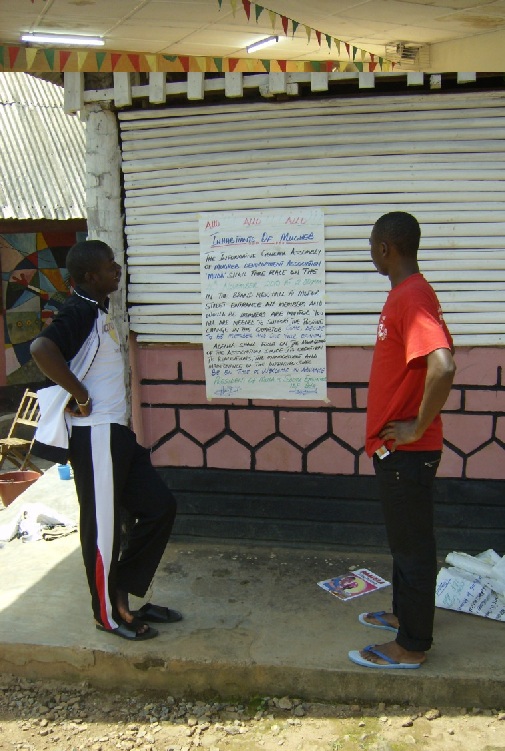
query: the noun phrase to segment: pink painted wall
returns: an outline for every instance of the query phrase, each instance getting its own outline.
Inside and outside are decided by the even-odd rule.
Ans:
[[[373,474],[372,462],[363,452],[367,385],[372,353],[372,348],[327,348],[328,402],[217,399],[207,402],[202,348],[195,346],[139,346],[131,339],[134,426],[141,441],[153,449],[153,463],[158,466],[201,467],[267,471],[278,471],[354,475]],[[504,350],[499,348],[461,348],[455,353],[458,370],[452,391],[443,413],[445,445],[439,476],[460,478],[505,479],[505,385],[503,377]]]

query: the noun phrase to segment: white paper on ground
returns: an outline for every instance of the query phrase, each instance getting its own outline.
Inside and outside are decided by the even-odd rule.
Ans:
[[[11,518],[9,522],[0,525],[0,541],[7,542],[15,538],[19,532],[24,532],[23,539],[29,541],[41,539],[43,528],[48,525],[62,525],[71,527],[75,527],[75,523],[70,519],[51,508],[41,503],[28,503],[20,506],[17,516]]]
[[[488,550],[476,556],[455,552],[447,554],[446,561],[455,565],[448,568],[441,568],[437,578],[435,605],[439,607],[474,614],[505,622],[505,557],[501,558],[494,550]]]

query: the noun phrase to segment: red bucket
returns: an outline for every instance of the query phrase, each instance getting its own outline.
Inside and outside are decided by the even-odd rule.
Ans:
[[[13,502],[20,494],[42,476],[38,472],[26,470],[20,470],[0,474],[0,498],[5,507]]]

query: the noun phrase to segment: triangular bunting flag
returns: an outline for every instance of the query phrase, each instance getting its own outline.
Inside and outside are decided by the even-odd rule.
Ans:
[[[219,8],[221,11],[222,4],[222,0],[218,0]]]
[[[130,61],[133,67],[135,72],[140,72],[140,55],[138,54],[128,54],[128,58]]]
[[[354,63],[359,72],[363,72],[363,62],[356,62]]]
[[[287,61],[285,60],[279,60],[278,62],[280,70],[284,73],[286,72]]]
[[[223,72],[223,59],[221,58],[213,58],[214,62],[215,65],[218,72],[221,73]]]
[[[366,50],[362,49],[360,50],[361,56],[361,60],[364,61],[366,57],[367,53]]]
[[[311,61],[312,70],[315,72],[321,72],[321,62],[319,61]]]
[[[184,72],[188,73],[190,68],[190,60],[189,56],[179,56],[178,59],[181,65]]]
[[[255,4],[255,13],[256,23],[264,9],[264,7],[257,4]]]
[[[27,66],[28,69],[31,69],[33,65],[35,58],[37,54],[38,50],[35,48],[28,47],[25,51]]]
[[[106,52],[97,52],[96,54],[97,70],[100,71],[106,56]]]
[[[113,73],[115,69],[117,64],[123,55],[120,53],[111,53],[111,65]]]
[[[317,30],[315,31],[317,40],[318,41],[318,45],[321,46],[321,32]]]
[[[229,58],[228,61],[229,71],[232,72],[234,71],[238,63],[239,62],[237,58]]]
[[[293,20],[292,23],[292,34],[294,37],[295,32],[299,25],[299,22]]]
[[[272,28],[273,31],[275,31],[275,27],[277,16],[277,15],[274,11],[268,10],[268,13],[269,15]]]
[[[305,25],[305,29],[307,36],[307,40],[308,44],[310,42],[312,29],[309,26]]]
[[[201,57],[195,57],[194,59],[200,71],[201,72],[205,72],[207,68],[207,58],[205,57],[199,56]]]
[[[149,70],[154,72],[157,71],[157,56],[154,54],[146,54],[145,56],[147,63],[149,67]]]
[[[378,58],[379,65],[382,71],[383,68],[384,60],[382,57],[381,57]]]
[[[230,4],[232,9],[233,16],[237,15],[236,14],[236,4],[237,0],[230,0]]]
[[[8,47],[9,61],[9,62],[11,70],[14,66],[19,53],[20,49],[19,47]]]
[[[55,50],[51,49],[44,49],[44,55],[46,59],[49,66],[50,70],[53,70],[54,68]]]
[[[246,14],[248,20],[250,20],[251,6],[251,1],[249,0],[242,0],[243,7]]]
[[[371,61],[368,66],[370,72],[373,72],[375,69],[378,63]]]
[[[340,55],[340,47],[341,43],[339,39],[334,38],[333,40],[337,50],[338,55]]]
[[[354,46],[352,48],[352,59],[354,62],[357,52],[358,52],[358,48]]]
[[[350,58],[350,47],[349,43],[345,42],[345,47],[348,55]]]
[[[163,58],[169,62],[174,62],[178,59],[176,55],[163,55]]]
[[[270,71],[270,60],[261,60],[261,62],[264,67],[265,71],[269,73]]]
[[[65,51],[61,50],[59,54],[60,59],[59,62],[59,68],[61,72],[64,72],[64,69],[67,62],[71,54],[72,54],[71,51]]]
[[[330,35],[326,34],[325,35],[326,41],[329,49],[331,50],[332,39]]]
[[[288,29],[288,21],[289,19],[285,16],[281,16],[281,21],[284,32],[287,37]]]
[[[78,71],[82,71],[85,65],[86,60],[88,56],[88,52],[86,51],[78,51],[77,55],[78,67]]]

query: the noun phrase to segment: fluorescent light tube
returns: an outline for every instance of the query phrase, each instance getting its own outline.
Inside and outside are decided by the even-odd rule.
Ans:
[[[28,33],[21,36],[21,41],[30,43],[39,44],[67,45],[71,46],[75,45],[80,46],[104,46],[104,40],[96,37],[91,37],[67,35],[32,33]]]
[[[248,53],[259,50],[264,47],[269,46],[273,44],[278,43],[280,37],[276,36],[271,36],[266,38],[252,44],[246,47]]]

